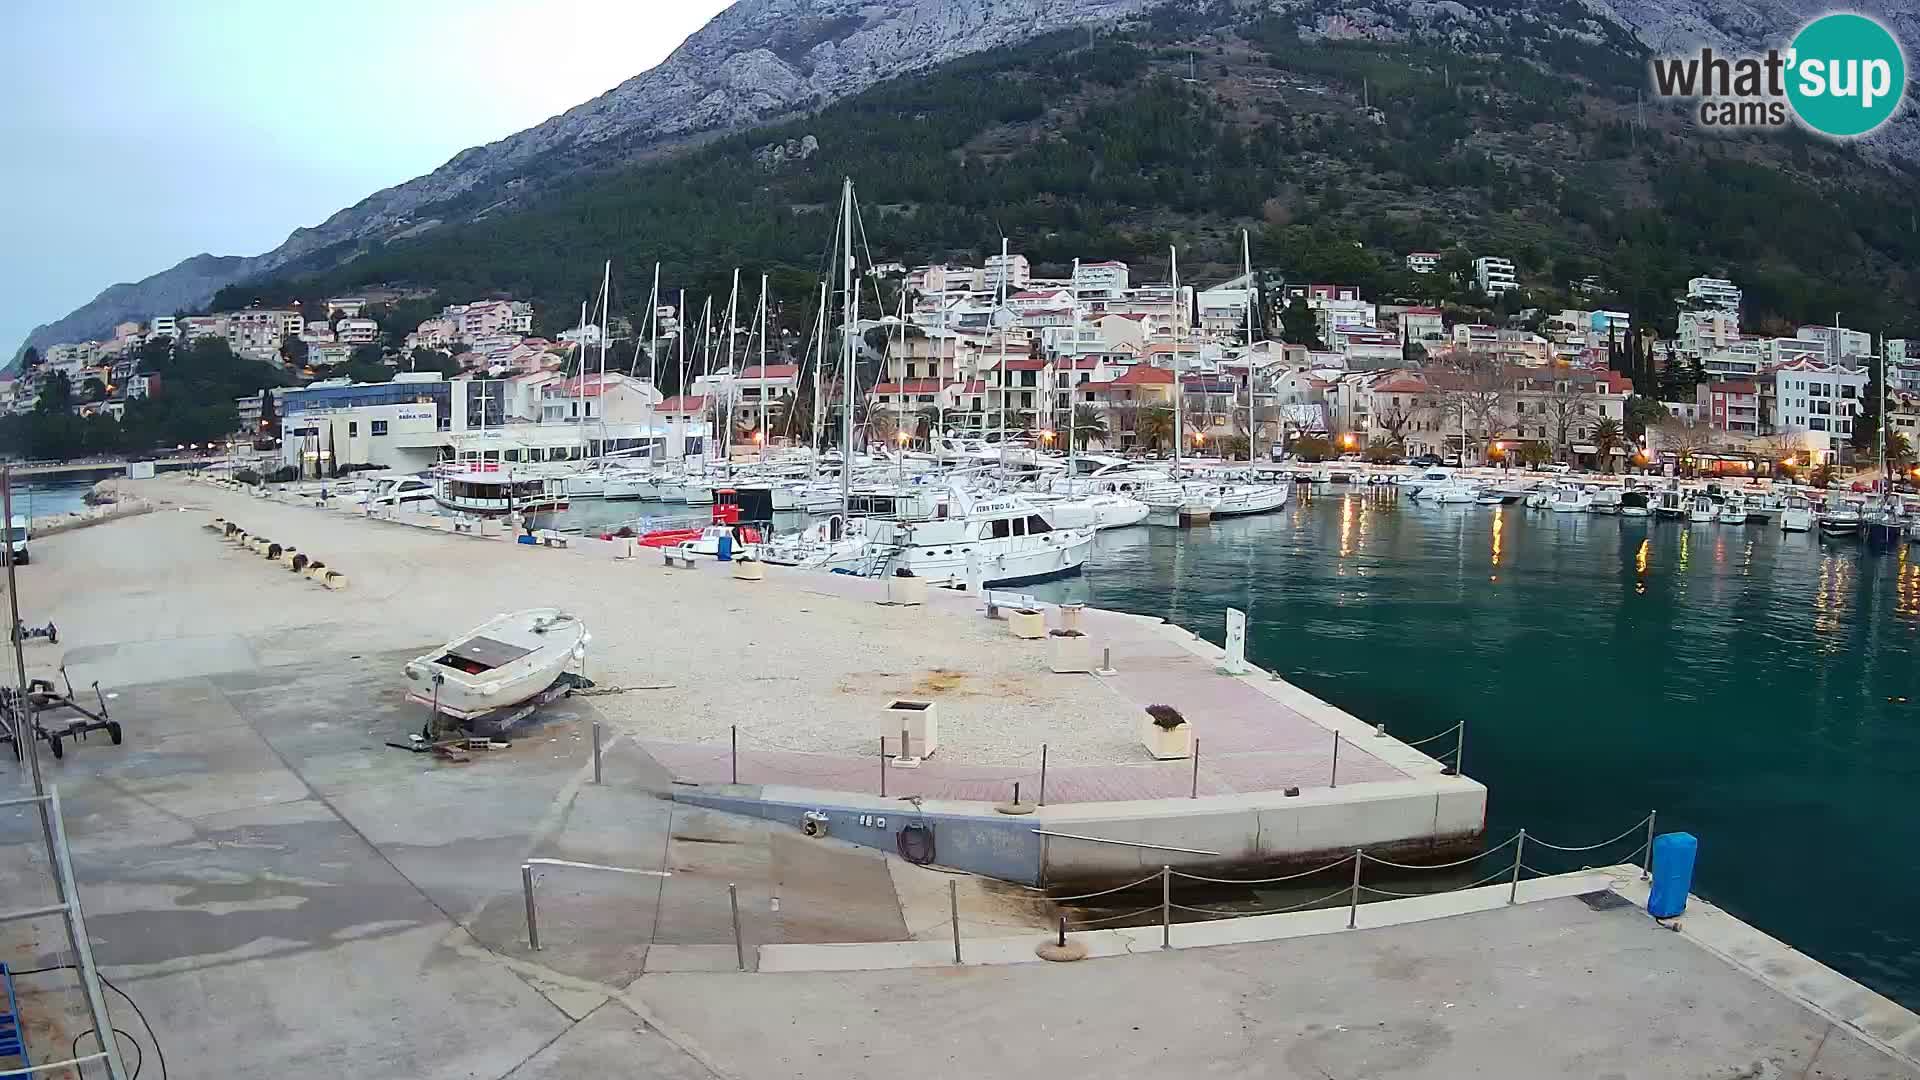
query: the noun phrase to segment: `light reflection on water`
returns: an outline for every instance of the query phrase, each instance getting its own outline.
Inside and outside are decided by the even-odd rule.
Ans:
[[[1503,836],[1521,826],[1566,844],[1604,839],[1655,807],[1663,830],[1688,830],[1702,839],[1697,890],[1759,926],[1911,1006],[1920,1004],[1920,937],[1910,912],[1920,908],[1920,821],[1911,794],[1920,788],[1920,711],[1915,662],[1920,636],[1920,566],[1908,551],[1874,555],[1856,543],[1779,532],[1776,525],[1725,526],[1503,508],[1431,507],[1354,492],[1300,500],[1279,513],[1191,530],[1141,528],[1100,534],[1087,576],[1030,591],[1168,618],[1220,643],[1227,605],[1249,612],[1249,657],[1352,713],[1416,740],[1466,718],[1470,732],[1467,772],[1490,786],[1490,831]],[[1787,871],[1817,861],[1818,874]]]

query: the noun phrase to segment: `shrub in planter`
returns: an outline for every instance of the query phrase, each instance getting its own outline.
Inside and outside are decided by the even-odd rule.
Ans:
[[[1169,732],[1187,722],[1179,711],[1172,706],[1161,704],[1147,706],[1146,711],[1155,725]]]

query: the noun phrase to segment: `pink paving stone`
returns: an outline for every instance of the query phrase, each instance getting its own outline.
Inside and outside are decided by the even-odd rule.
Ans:
[[[1329,729],[1242,680],[1217,673],[1214,658],[1199,654],[1153,620],[1090,608],[1083,613],[1083,627],[1112,649],[1117,674],[1101,678],[1107,687],[1138,710],[1159,702],[1175,705],[1191,723],[1200,742],[1199,794],[1222,794],[1326,787],[1332,777],[1334,736]],[[1191,760],[1064,766],[1056,763],[1047,771],[1047,802],[1064,803],[1188,797],[1196,788]],[[886,795],[977,801],[1010,799],[1016,781],[1027,801],[1039,796],[1040,772],[1037,751],[1032,761],[1016,765],[974,765],[938,755],[914,769],[887,769]],[[756,749],[740,752],[738,782],[880,793],[880,767],[878,757]],[[647,741],[640,744],[677,778],[702,783],[726,783],[734,775],[728,746]],[[1370,753],[1361,741],[1343,741],[1337,770],[1340,785],[1403,779],[1408,775]],[[884,583],[840,575],[824,575],[806,585],[810,591],[875,600],[884,594]],[[955,592],[934,589],[929,604],[944,617],[977,618],[981,601]]]

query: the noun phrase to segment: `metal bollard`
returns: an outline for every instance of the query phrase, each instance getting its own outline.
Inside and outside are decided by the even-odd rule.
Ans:
[[[1334,740],[1329,787],[1337,787],[1337,774],[1339,753],[1342,739],[1340,734],[1337,730],[1334,734]]]
[[[1171,911],[1170,893],[1171,889],[1171,877],[1170,866],[1163,864],[1161,877],[1162,883],[1162,899],[1163,949],[1171,949],[1170,937]]]
[[[592,723],[592,754],[594,783],[599,785],[602,781],[602,730],[600,721],[596,718]]]
[[[1523,827],[1519,832],[1516,844],[1516,849],[1512,873],[1509,899],[1507,904],[1511,905],[1517,902],[1517,889],[1520,879],[1522,867],[1522,861],[1526,836],[1526,831]]]
[[[728,890],[732,921],[732,927],[736,952],[737,967],[741,971],[747,971],[741,927],[736,883],[728,883]]]
[[[535,900],[534,872],[532,865],[522,865],[522,879],[526,921],[530,948],[534,951],[540,951],[541,947],[539,939]]]
[[[738,757],[737,750],[738,736],[737,725],[731,725],[730,759],[731,763],[730,781],[733,785],[738,785]]]
[[[1354,929],[1357,925],[1357,910],[1359,903],[1361,872],[1364,858],[1362,849],[1356,848],[1354,854],[1354,867],[1350,889],[1350,907],[1348,929]]]
[[[1192,751],[1192,775],[1190,795],[1190,799],[1197,799],[1198,772],[1200,764],[1201,740],[1196,736],[1193,740]]]
[[[957,882],[950,880],[949,885],[950,910],[954,958],[955,965],[962,965],[960,930],[957,901]]]
[[[880,748],[878,760],[880,771],[880,794],[882,798],[886,797],[887,759],[884,749],[884,735],[880,740]]]
[[[1046,787],[1048,760],[1048,745],[1043,743],[1038,796],[1037,805],[1044,806],[1046,799]]]
[[[1020,805],[1021,787],[1020,781],[1016,780],[1013,786],[1013,793],[1012,804],[1016,806]]]
[[[1655,824],[1658,812],[1650,810],[1647,821],[1647,836],[1645,852],[1643,858],[1643,867],[1642,880],[1650,880],[1653,855],[1653,843],[1655,835]]]
[[[1466,724],[1464,719],[1458,723],[1458,734],[1456,748],[1455,774],[1464,777],[1464,755]]]

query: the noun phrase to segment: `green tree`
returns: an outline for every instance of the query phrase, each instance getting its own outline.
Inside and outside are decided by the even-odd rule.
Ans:
[[[451,378],[458,375],[462,369],[460,363],[450,353],[415,346],[409,355],[409,370],[417,372],[438,372],[444,377]]]
[[[82,384],[80,397],[83,403],[96,403],[106,400],[108,393],[105,383],[97,377],[90,376]]]
[[[22,370],[31,372],[41,364],[41,355],[36,347],[28,346],[22,354]]]
[[[1625,405],[1625,432],[1628,439],[1637,440],[1643,437],[1648,428],[1658,424],[1669,416],[1666,408],[1657,401],[1636,394],[1629,397]]]
[[[1109,426],[1105,411],[1090,404],[1075,405],[1072,420],[1072,433],[1079,449],[1087,449],[1090,444],[1096,441],[1105,444],[1109,434]]]
[[[1283,340],[1288,343],[1318,349],[1324,347],[1318,336],[1317,318],[1302,297],[1296,297],[1283,311],[1281,317]]]
[[[279,351],[281,358],[289,367],[298,368],[304,367],[307,361],[309,350],[307,345],[299,336],[289,335],[282,339]]]
[[[1537,441],[1528,441],[1522,445],[1518,452],[1519,459],[1524,466],[1535,468],[1552,460],[1554,456],[1553,450],[1545,444]]]
[[[276,396],[268,390],[264,389],[260,393],[260,417],[256,437],[275,437],[279,429]]]
[[[1881,363],[1869,364],[1869,379],[1852,420],[1851,445],[1857,453],[1870,454],[1877,452],[1883,387]]]
[[[1613,470],[1613,450],[1622,444],[1623,434],[1621,424],[1610,417],[1602,417],[1595,423],[1588,438],[1598,451],[1603,469],[1610,474]]]
[[[1150,405],[1140,409],[1136,418],[1136,437],[1141,446],[1151,451],[1171,447],[1175,434],[1175,413],[1169,405]]]
[[[69,412],[74,402],[73,390],[70,377],[64,371],[53,371],[42,377],[35,411],[42,414],[64,414]]]

